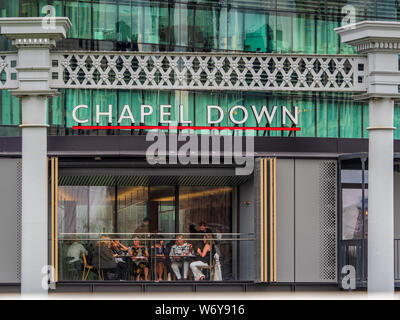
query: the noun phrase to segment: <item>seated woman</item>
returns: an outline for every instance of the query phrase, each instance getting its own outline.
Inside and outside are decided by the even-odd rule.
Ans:
[[[92,258],[93,267],[98,270],[99,275],[100,279],[104,274],[105,279],[111,280],[110,274],[116,274],[117,264],[115,261],[114,255],[110,238],[103,236],[100,241],[97,242],[96,247],[93,253],[93,260]]]
[[[136,277],[137,282],[138,281],[142,280],[142,276],[144,273],[144,280],[147,281],[148,279],[149,269],[149,265],[148,260],[149,254],[147,249],[145,246],[141,246],[140,241],[138,238],[134,238],[133,241],[133,245],[129,250],[129,254],[131,259],[132,267],[131,269],[133,273]]]
[[[160,239],[162,240],[157,241],[155,245],[154,251],[156,268],[157,270],[157,282],[163,280],[164,269],[166,266],[166,247],[164,244],[164,240]]]
[[[112,240],[111,243],[111,248],[114,254],[115,260],[117,264],[118,277],[121,281],[122,278],[123,280],[127,279],[128,269],[128,264],[125,259],[127,258],[125,257],[120,257],[128,254],[129,248],[124,245],[118,240]]]
[[[193,261],[190,265],[190,267],[195,278],[195,281],[204,280],[205,276],[202,272],[201,273],[200,267],[206,267],[211,265],[212,261],[212,245],[210,240],[211,236],[212,235],[206,234],[205,234],[203,238],[202,245],[197,249],[198,259],[197,261]]]

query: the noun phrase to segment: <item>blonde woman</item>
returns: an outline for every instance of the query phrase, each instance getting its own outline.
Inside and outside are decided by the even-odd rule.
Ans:
[[[93,254],[93,263],[94,267],[98,270],[102,270],[106,279],[111,281],[109,274],[116,274],[117,263],[115,261],[114,257],[114,253],[112,249],[112,243],[109,237],[102,236],[100,241],[97,242],[95,250]]]

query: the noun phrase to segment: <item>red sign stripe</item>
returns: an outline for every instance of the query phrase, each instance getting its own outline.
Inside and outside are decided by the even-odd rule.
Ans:
[[[187,129],[196,130],[245,130],[268,131],[300,131],[302,128],[284,127],[231,127],[227,126],[223,127],[201,126],[73,126],[72,128],[76,130],[87,130],[122,129],[147,129],[147,130],[151,129],[174,130],[183,130]]]

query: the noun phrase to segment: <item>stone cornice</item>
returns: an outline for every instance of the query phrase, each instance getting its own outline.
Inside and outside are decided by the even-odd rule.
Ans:
[[[55,44],[55,40],[66,38],[68,29],[71,27],[71,23],[69,19],[65,17],[33,17],[23,18],[18,17],[14,18],[0,18],[0,34],[13,41],[16,46],[47,46]]]

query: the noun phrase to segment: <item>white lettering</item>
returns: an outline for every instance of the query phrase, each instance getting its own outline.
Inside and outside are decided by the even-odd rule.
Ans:
[[[171,114],[169,110],[169,112],[165,111],[165,109],[170,109],[171,107],[171,105],[160,105],[160,123],[170,123],[173,121],[169,120],[165,120],[164,118],[165,116],[169,116],[169,118]]]
[[[207,122],[210,124],[215,124],[220,123],[223,119],[224,113],[221,107],[217,106],[207,106]],[[214,109],[218,110],[219,114],[219,118],[216,120],[211,120],[211,110]]]
[[[272,110],[271,115],[269,112],[266,106],[262,106],[260,113],[257,113],[256,107],[255,106],[251,106],[252,110],[257,122],[257,124],[261,124],[260,123],[264,113],[268,121],[267,122],[268,124],[272,123],[272,122],[277,110],[277,106],[274,106]]]
[[[78,117],[76,115],[79,109],[83,108],[84,109],[88,109],[88,106],[86,105],[79,105],[75,107],[72,112],[72,116],[74,121],[78,123],[87,123],[88,121],[88,119],[82,120],[78,119]]]
[[[108,111],[106,112],[100,112],[100,106],[98,103],[96,106],[96,123],[99,124],[100,122],[100,116],[108,116],[108,122],[109,124],[112,123],[112,105],[108,105]]]
[[[234,106],[234,107],[230,109],[229,115],[230,121],[236,124],[241,124],[246,122],[248,118],[248,113],[247,109],[243,106]],[[242,110],[244,114],[243,119],[239,121],[235,119],[234,119],[233,115],[237,108]]]
[[[284,106],[282,107],[283,115],[282,113],[283,120],[282,122],[284,126],[286,123],[286,114],[289,117],[293,124],[297,125],[298,123],[298,107],[295,106],[294,109],[294,115],[292,115],[288,109]]]
[[[124,106],[119,119],[118,120],[118,124],[120,124],[121,123],[123,119],[128,119],[132,122],[130,123],[135,123],[135,121],[130,108],[129,105],[124,105]],[[127,113],[127,115],[124,114]]]
[[[153,112],[153,107],[149,105],[141,105],[141,121],[139,121],[143,124],[145,123],[145,119],[144,121],[145,116],[148,116],[152,114]],[[149,110],[148,112],[144,112],[144,110],[145,108]]]

